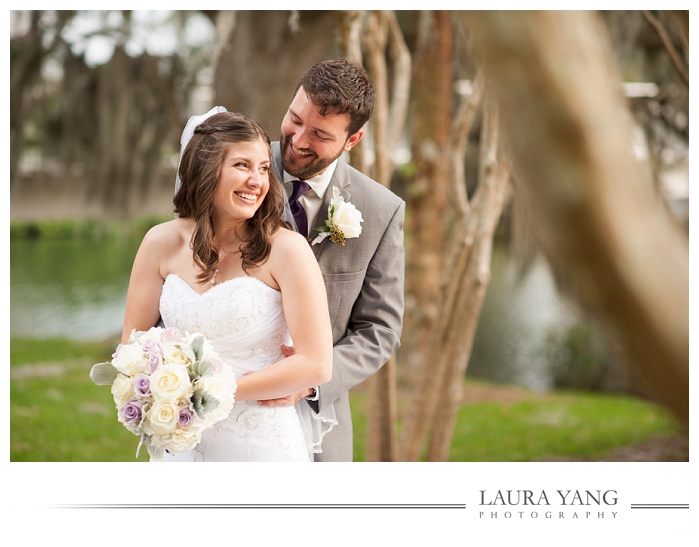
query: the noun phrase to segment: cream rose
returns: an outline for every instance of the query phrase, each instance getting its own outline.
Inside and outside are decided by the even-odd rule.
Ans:
[[[345,202],[338,189],[333,186],[333,197],[331,201],[331,205],[334,209],[330,219],[334,225],[341,230],[346,239],[358,237],[361,233],[361,222],[363,222],[362,214],[353,204]]]
[[[165,363],[176,365],[188,365],[193,363],[196,361],[196,357],[188,344],[174,343],[163,344],[163,359]]]
[[[115,368],[124,375],[132,377],[144,371],[149,363],[147,356],[142,352],[140,343],[130,343],[119,348],[118,352],[111,362]]]
[[[121,409],[134,395],[134,387],[132,379],[127,377],[122,374],[117,374],[117,376],[112,383],[111,390],[117,409]]]
[[[161,367],[150,376],[150,389],[155,401],[166,401],[173,402],[191,395],[192,387],[188,372],[185,366],[169,364]]]
[[[171,433],[177,425],[179,420],[179,406],[172,402],[168,401],[161,401],[153,404],[148,414],[149,427],[152,432],[157,435],[165,435]]]

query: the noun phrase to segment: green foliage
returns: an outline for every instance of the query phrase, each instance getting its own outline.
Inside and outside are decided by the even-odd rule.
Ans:
[[[201,389],[195,391],[192,396],[192,403],[194,407],[194,410],[199,419],[204,420],[207,414],[215,409],[219,404],[219,400],[209,393]]]
[[[188,370],[189,376],[191,381],[213,375],[212,370],[212,364],[206,361],[198,361],[189,367]]]
[[[171,220],[171,216],[145,216],[126,221],[105,219],[67,219],[32,221],[14,221],[10,223],[10,239],[46,239],[53,240],[82,238],[83,239],[100,239],[108,237],[137,237],[142,238],[149,229],[158,224]]]
[[[199,361],[203,355],[203,351],[204,337],[202,336],[195,336],[191,343],[191,347],[197,361]]]
[[[577,323],[562,329],[553,329],[547,334],[545,352],[551,366],[555,387],[590,390],[634,392],[634,383],[624,364],[623,352],[614,353],[610,344],[593,326]]]
[[[95,364],[90,371],[90,377],[95,385],[102,386],[102,385],[111,386],[118,375],[117,369],[109,362]]]

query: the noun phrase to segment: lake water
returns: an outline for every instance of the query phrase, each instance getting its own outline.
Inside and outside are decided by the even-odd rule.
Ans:
[[[98,340],[120,336],[127,289],[132,262],[140,243],[140,238],[122,239],[111,238],[97,241],[75,240],[58,241],[44,240],[10,240],[11,300],[11,336],[62,337],[79,340]],[[517,278],[515,265],[502,249],[495,249],[492,264],[493,276],[486,295],[467,375],[498,382],[522,385],[534,390],[548,390],[552,384],[548,360],[545,355],[546,336],[552,329],[561,328],[573,320],[572,314],[558,298],[549,272],[544,262],[538,261],[524,279]]]
[[[98,340],[120,335],[122,327],[126,294],[132,262],[141,239],[129,238],[110,238],[96,241],[82,240],[10,240],[10,257],[11,307],[10,311],[11,335],[35,337],[63,337],[79,340]]]

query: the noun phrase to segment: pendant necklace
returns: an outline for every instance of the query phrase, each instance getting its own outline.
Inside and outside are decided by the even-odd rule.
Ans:
[[[234,245],[230,247],[228,251],[225,251],[225,253],[222,258],[218,261],[218,265],[220,266],[223,261],[233,249],[235,245],[234,243]],[[213,275],[212,274],[211,284],[214,285],[216,284],[215,277],[218,272],[219,272],[219,268],[216,268]]]

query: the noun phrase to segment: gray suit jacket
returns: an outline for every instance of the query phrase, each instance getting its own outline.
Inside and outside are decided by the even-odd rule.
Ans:
[[[316,455],[316,461],[352,461],[353,449],[351,416],[349,406],[348,391],[376,372],[391,356],[399,346],[403,320],[405,260],[403,229],[406,203],[389,190],[353,168],[340,158],[323,200],[317,219],[308,222],[313,227],[325,226],[333,187],[337,187],[346,201],[352,203],[363,214],[362,232],[358,238],[348,239],[342,248],[327,238],[312,247],[324,277],[332,326],[334,348],[332,380],[319,388],[319,401],[310,405],[316,410],[333,404],[339,424],[323,439],[322,454]],[[272,146],[276,173],[282,181],[282,170],[279,143],[275,142]]]

